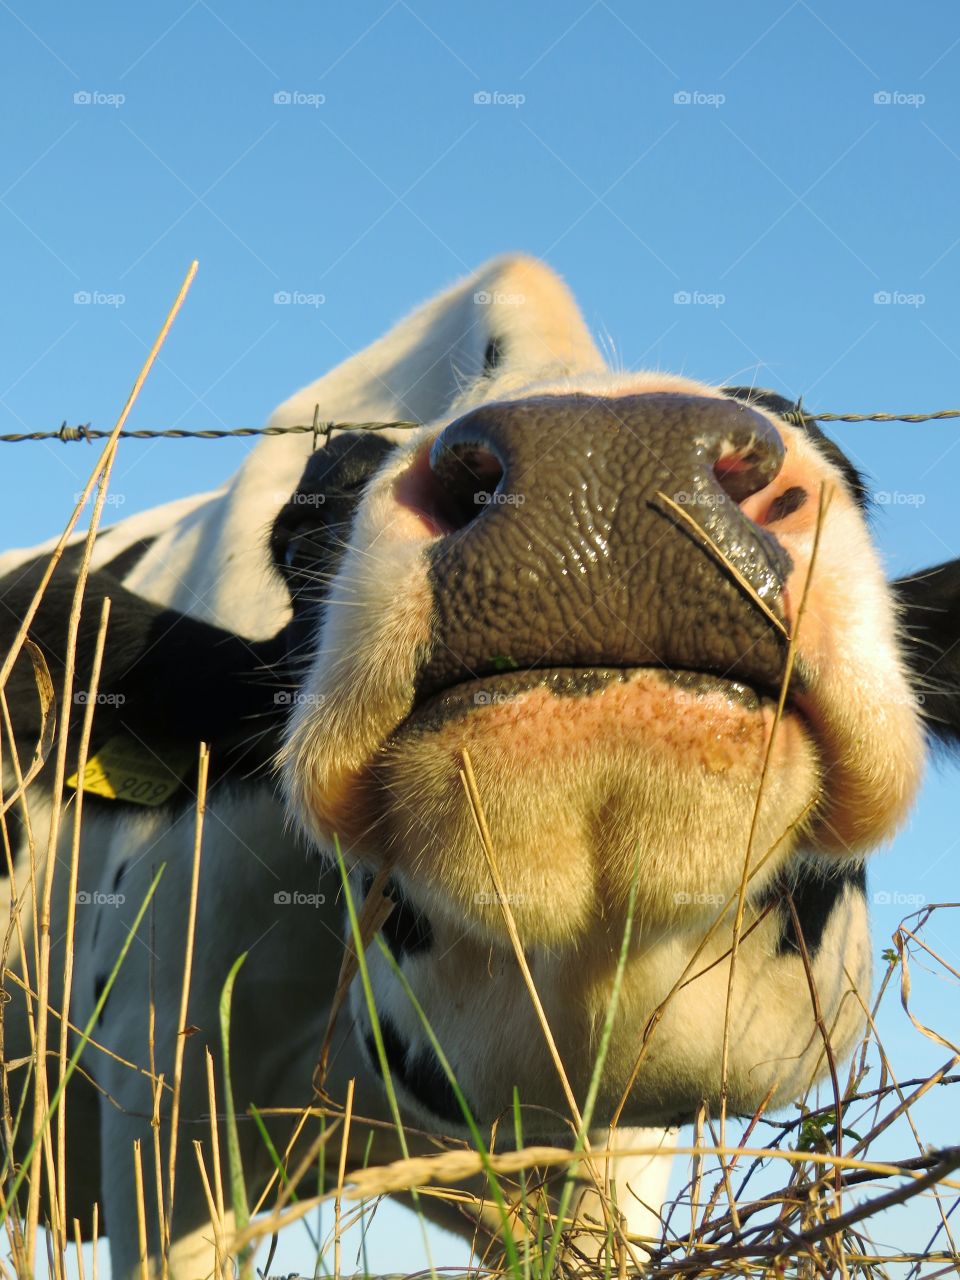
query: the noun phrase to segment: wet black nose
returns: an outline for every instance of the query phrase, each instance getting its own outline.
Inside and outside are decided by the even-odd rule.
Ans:
[[[746,517],[738,504],[775,480],[784,460],[784,441],[766,417],[734,400],[659,393],[602,399],[581,395],[545,397],[482,407],[453,422],[432,443],[427,481],[435,518],[445,533],[429,550],[437,629],[433,654],[421,678],[426,692],[497,670],[545,666],[663,666],[707,671],[774,687],[783,664],[783,638],[697,531],[701,530],[776,615],[782,617],[782,590],[791,562],[777,540]],[[682,520],[662,495],[690,518]]]

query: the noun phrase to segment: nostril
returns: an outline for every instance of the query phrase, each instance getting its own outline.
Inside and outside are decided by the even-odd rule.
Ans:
[[[478,516],[495,498],[504,473],[500,461],[492,451],[480,443],[462,442],[447,444],[441,436],[435,443],[430,455],[430,466],[436,485],[439,509],[445,521],[451,529],[461,529]]]
[[[809,496],[806,490],[799,486],[791,486],[785,490],[771,502],[763,522],[769,524],[785,519],[806,505]]]
[[[779,448],[771,447],[773,441],[766,435],[738,448],[731,447],[714,463],[713,470],[718,484],[733,501],[740,503],[772,482],[780,471],[784,457],[782,442],[778,440]]]
[[[479,516],[487,506],[494,502],[503,474],[503,467],[494,453],[479,443],[466,442],[448,443],[441,436],[434,443],[432,448],[419,454],[413,464],[398,480],[395,486],[395,496],[398,502],[419,514],[436,536],[461,530]]]

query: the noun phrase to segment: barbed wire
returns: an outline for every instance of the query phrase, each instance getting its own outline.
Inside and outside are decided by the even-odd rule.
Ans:
[[[259,436],[311,433],[318,437],[326,438],[335,431],[383,430],[392,429],[415,429],[424,424],[412,421],[372,421],[368,422],[322,422],[314,424],[297,424],[285,426],[242,427],[230,429],[201,429],[193,430],[176,428],[124,430],[119,433],[120,439],[196,439],[213,440]],[[92,442],[110,437],[111,431],[92,428],[89,423],[73,427],[64,422],[58,430],[0,434],[0,443],[14,443],[53,440],[69,443],[80,441]]]
[[[118,433],[121,439],[198,439],[204,440],[313,433],[315,439],[322,437],[326,440],[335,431],[409,430],[421,427],[422,423],[408,420],[349,422],[321,422],[315,419],[312,423],[280,426],[242,427],[227,429],[184,429],[178,428],[125,430]],[[898,414],[881,412],[866,414],[853,413],[841,414],[829,412],[815,413],[804,410],[789,411],[780,415],[785,421],[799,425],[806,421],[834,423],[903,423],[912,424],[960,418],[960,409],[946,409],[927,413]],[[0,434],[0,443],[16,443],[55,440],[64,443],[80,441],[92,442],[110,437],[111,431],[92,428],[89,423],[71,427],[64,421],[57,430]]]

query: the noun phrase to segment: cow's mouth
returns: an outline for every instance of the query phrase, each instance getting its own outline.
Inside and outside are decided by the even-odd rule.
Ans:
[[[634,667],[537,667],[522,671],[502,671],[474,677],[418,697],[402,728],[416,732],[432,732],[478,711],[522,705],[529,696],[539,690],[549,697],[559,699],[592,699],[618,687],[635,683],[659,686],[666,698],[674,697],[678,708],[706,697],[722,700],[741,713],[757,712],[776,705],[781,691],[772,685],[749,683],[713,672],[638,665]],[[801,688],[795,674],[787,701],[787,709],[794,709],[792,694]]]

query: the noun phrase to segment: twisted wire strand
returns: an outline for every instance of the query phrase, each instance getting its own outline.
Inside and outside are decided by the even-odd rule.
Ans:
[[[135,439],[200,439],[205,440],[312,433],[316,439],[327,440],[334,431],[412,430],[421,427],[423,423],[407,420],[350,422],[321,422],[316,419],[312,423],[282,426],[241,427],[230,429],[138,429],[120,431],[120,438]],[[881,412],[865,414],[852,413],[842,414],[829,412],[815,413],[797,409],[780,415],[788,422],[801,425],[804,421],[845,423],[905,423],[912,424],[960,418],[960,409],[946,409],[932,412],[899,414]],[[91,442],[109,437],[111,431],[92,428],[89,423],[75,426],[63,422],[57,430],[0,434],[0,443],[16,443],[52,440],[68,443],[79,441]]]

